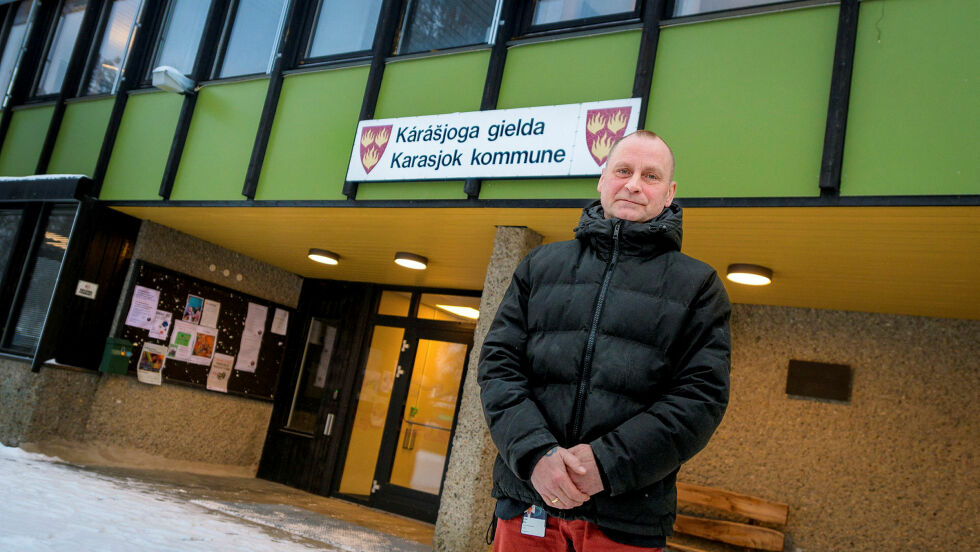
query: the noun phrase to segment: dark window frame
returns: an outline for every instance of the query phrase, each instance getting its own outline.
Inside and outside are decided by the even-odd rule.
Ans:
[[[642,23],[642,13],[645,2],[641,0],[636,0],[633,11],[602,16],[590,17],[537,25],[533,24],[534,9],[536,2],[532,1],[521,3],[520,12],[518,16],[518,31],[513,38],[529,38],[561,34],[572,31],[587,31],[632,24]]]
[[[231,36],[242,0],[230,0],[224,15],[224,22],[219,32],[217,43],[214,47],[214,56],[210,70],[206,73],[208,82],[230,82],[261,77],[270,76],[271,65],[261,72],[243,74],[222,77],[221,74]],[[282,10],[279,15],[280,21],[277,27],[272,49],[269,53],[271,61],[278,51],[284,34],[288,31],[290,22],[286,20],[291,0],[283,0]],[[209,43],[206,47],[213,47]]]
[[[85,67],[78,84],[75,97],[82,98],[102,98],[115,96],[124,79],[127,61],[131,58],[137,46],[136,42],[132,42],[125,52],[119,70],[122,75],[116,86],[116,90],[91,95],[87,91],[90,79],[98,61],[97,57],[107,29],[113,5],[115,0],[103,0],[96,26],[85,60]],[[152,0],[140,0],[131,32],[133,35],[137,34],[148,5]]]
[[[401,42],[406,33],[408,23],[407,19],[411,13],[417,6],[417,0],[401,0],[399,7],[396,27],[391,49],[388,55],[393,58],[407,58],[442,54],[447,52],[466,51],[477,49],[491,49],[497,37],[496,29],[492,31],[493,41],[487,40],[472,43],[414,52],[401,52]],[[502,15],[502,0],[496,0],[493,13],[488,27],[489,31],[495,26],[499,26],[498,22]]]
[[[45,29],[45,39],[32,80],[29,93],[24,103],[40,103],[56,100],[61,90],[44,94],[37,94],[43,76],[48,55],[53,44],[62,10],[67,0],[59,0],[47,21],[44,21]],[[79,37],[84,31],[80,26],[75,36],[72,48],[68,53],[70,61],[75,49],[79,48]],[[83,18],[89,4],[100,0],[86,0],[86,8],[82,10]],[[64,75],[62,81],[62,89],[64,86]]]
[[[177,0],[166,0],[166,6],[160,13],[158,20],[154,22],[152,45],[147,52],[145,67],[138,88],[152,88],[152,73],[166,30],[166,24]],[[193,78],[196,62],[203,50],[214,49],[216,45],[208,41],[208,30],[210,21],[205,19],[197,49],[194,55],[195,63],[192,64],[191,71],[184,75]],[[207,0],[207,8],[210,12],[214,3],[220,0]],[[222,12],[221,17],[226,16]]]
[[[310,2],[305,5],[303,13],[300,17],[301,27],[297,30],[301,38],[300,45],[297,49],[295,59],[288,64],[290,68],[329,66],[335,64],[361,61],[368,62],[372,59],[373,46],[363,50],[323,56],[305,56],[311,47],[320,13],[324,0],[319,0],[315,2]],[[373,45],[380,30],[380,23],[385,14],[384,9],[385,5],[382,1],[375,26]]]
[[[36,347],[31,350],[11,345],[17,321],[23,307],[24,300],[44,237],[44,233],[52,212],[71,209],[73,213],[72,228],[77,219],[79,207],[75,203],[59,201],[7,205],[0,202],[0,210],[9,212],[20,210],[22,217],[5,271],[0,282],[0,315],[4,323],[0,327],[0,355],[29,359],[35,357]],[[45,317],[45,322],[50,312],[50,307],[57,285],[57,280],[52,288]],[[64,255],[61,262],[63,267],[65,260]],[[45,329],[42,324],[41,333]]]
[[[45,6],[41,4],[39,0],[21,0],[3,6],[6,11],[3,17],[4,21],[0,33],[0,57],[3,54],[19,8],[23,3],[34,4],[29,8],[25,31],[20,48],[27,47],[23,54],[15,58],[11,71],[7,86],[0,88],[0,108],[6,107],[8,108],[25,103],[24,98],[17,93],[18,85],[22,78],[21,73],[25,68],[25,59],[28,66],[32,64],[30,57],[30,49],[32,37],[35,33],[38,26],[43,24]],[[11,97],[8,102],[6,95],[9,88],[11,92]]]

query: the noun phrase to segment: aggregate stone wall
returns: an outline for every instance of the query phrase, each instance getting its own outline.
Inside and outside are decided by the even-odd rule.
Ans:
[[[681,469],[679,480],[729,489],[789,503],[788,551],[970,550],[976,547],[980,514],[980,407],[976,401],[980,382],[980,321],[957,320],[760,306],[736,305],[732,313],[733,361],[731,402],[724,420],[706,449]],[[843,404],[790,398],[784,393],[789,359],[848,364],[854,369],[851,403]]]
[[[30,362],[5,359],[0,361],[0,443],[9,446],[18,446],[23,443],[54,439],[69,440],[82,440],[99,375],[86,371],[42,368],[37,374],[30,371]]]

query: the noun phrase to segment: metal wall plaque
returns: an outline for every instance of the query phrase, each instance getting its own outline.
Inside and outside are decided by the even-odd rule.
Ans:
[[[846,365],[824,363],[795,360],[790,360],[787,377],[786,391],[787,395],[802,398],[808,398],[848,403],[850,399],[852,383],[852,370],[850,366]]]

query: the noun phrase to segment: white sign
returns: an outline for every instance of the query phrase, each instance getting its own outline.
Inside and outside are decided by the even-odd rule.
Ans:
[[[76,289],[76,295],[90,299],[95,299],[98,288],[98,284],[82,280],[79,280]]]
[[[478,178],[585,176],[598,175],[615,140],[637,129],[641,99],[631,98],[588,103],[364,121],[359,122],[346,179],[352,182]]]

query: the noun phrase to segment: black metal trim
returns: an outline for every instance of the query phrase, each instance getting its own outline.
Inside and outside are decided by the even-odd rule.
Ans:
[[[158,192],[161,198],[168,199],[171,195],[194,113],[198,96],[196,92],[183,94],[184,98],[182,103],[170,149]],[[226,2],[222,0],[213,0],[210,5],[205,25],[190,77],[195,83],[199,82],[207,72],[213,61],[214,50],[211,46],[214,42],[220,29],[219,25],[224,18],[219,16],[224,15]]]
[[[852,75],[858,29],[859,0],[841,0],[831,82],[825,134],[819,178],[819,187],[822,195],[837,196],[840,192],[841,178]]]
[[[496,110],[504,72],[508,48],[507,44],[512,37],[517,26],[516,22],[520,5],[516,0],[503,0],[495,42],[492,46],[481,104],[480,111]],[[464,191],[468,199],[478,199],[482,186],[482,179],[476,178],[464,180]]]
[[[30,177],[16,178],[0,178],[0,202],[19,202],[58,201],[63,202],[78,201],[88,196],[93,184],[92,180],[85,176],[79,175],[53,175],[41,180],[34,179]]]
[[[99,157],[92,177],[95,183],[92,193],[96,198],[100,193],[109,164],[130,92],[139,86],[140,78],[127,79],[123,78],[120,82],[101,146]],[[136,23],[136,28],[131,48],[128,52],[124,67],[124,75],[142,75],[147,61],[147,43],[155,34],[152,27],[152,23],[159,20],[165,4],[148,0],[143,1],[148,2],[142,6],[142,16]],[[80,87],[84,86],[88,74],[84,72]],[[102,27],[109,11],[107,9],[102,16]],[[93,40],[93,49],[90,53],[90,59],[97,46]],[[100,41],[104,29],[96,33]]]
[[[384,0],[376,30],[372,50],[371,64],[363,97],[361,110],[358,121],[368,120],[373,118],[379,95],[387,57],[392,51],[395,34],[397,30],[401,12],[402,0]],[[350,200],[355,200],[359,183],[346,180],[343,185],[343,194]]]
[[[259,208],[284,207],[334,208],[338,207],[373,208],[547,208],[582,208],[598,198],[552,198],[548,199],[523,199],[457,200],[447,199],[425,200],[360,200],[356,204],[346,200],[273,200],[251,201],[167,201],[149,200],[105,201],[106,206],[127,207],[252,207]],[[763,197],[697,198],[676,198],[677,203],[686,208],[786,207],[827,207],[972,206],[980,206],[980,195],[924,195],[917,196]]]
[[[82,71],[89,48],[87,47],[92,41],[98,21],[98,16],[101,10],[100,2],[96,0],[89,0],[75,40],[61,88],[56,98],[53,111],[38,160],[35,169],[35,174],[45,174],[47,170],[60,130],[66,108],[66,100],[74,95],[78,88]],[[41,70],[38,70],[38,79],[40,79]]]
[[[283,29],[277,49],[276,58],[270,73],[266,96],[259,122],[245,178],[243,184],[242,195],[250,200],[254,199],[262,169],[283,85],[283,67],[288,61],[295,58],[299,41],[296,37],[302,21],[298,16],[306,14],[299,8],[300,0],[290,0]]]
[[[643,27],[637,59],[632,96],[641,98],[641,103],[638,118],[638,129],[645,129],[645,122],[649,105],[653,74],[660,34],[660,22],[665,10],[665,0],[645,0],[643,7]]]

